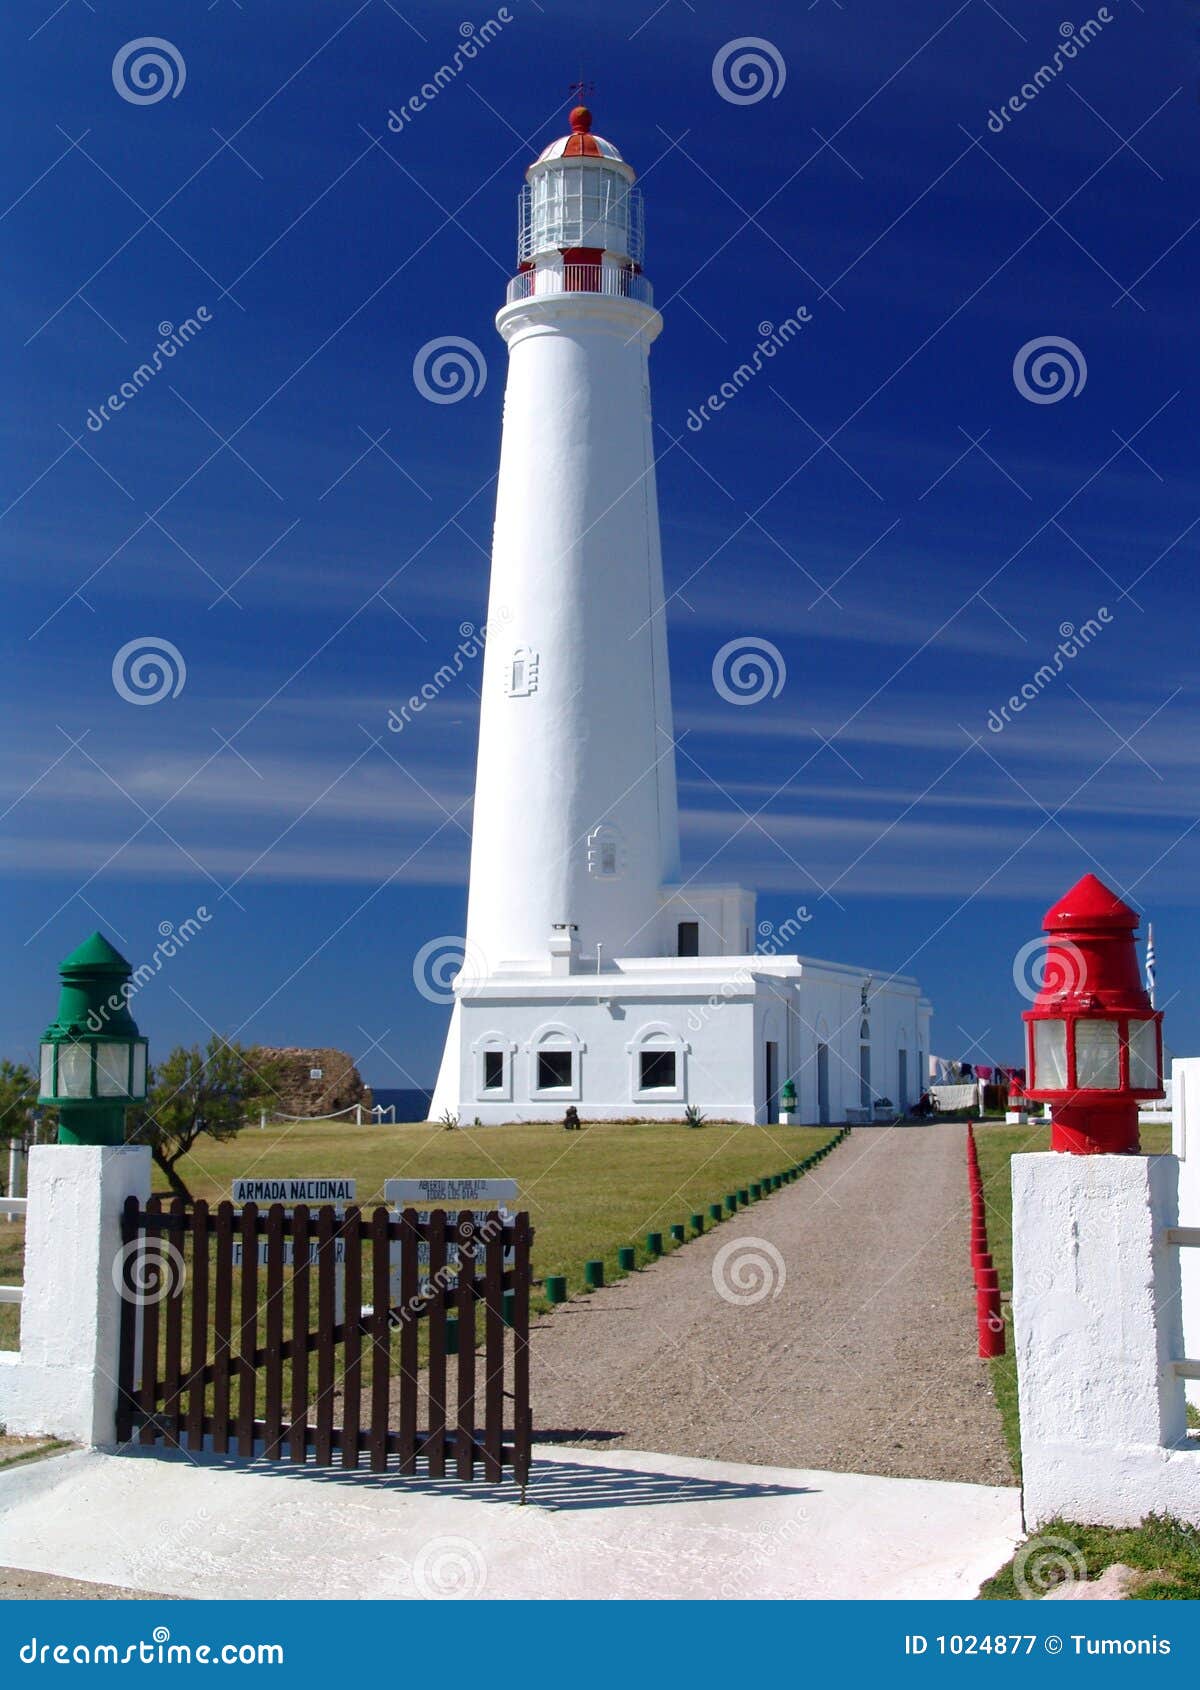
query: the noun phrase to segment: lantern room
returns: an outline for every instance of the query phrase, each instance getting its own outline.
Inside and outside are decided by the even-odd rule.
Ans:
[[[1042,983],[1032,1009],[1026,1011],[1028,1096],[1052,1104],[1052,1148],[1078,1154],[1138,1152],[1137,1102],[1162,1096],[1162,1014],[1153,1010],[1139,974],[1134,936],[1138,915],[1092,874],[1087,874],[1047,912],[1043,925],[1048,937],[1042,969]]]
[[[643,257],[643,212],[641,191],[634,187],[635,173],[612,144],[591,132],[592,116],[582,105],[571,112],[571,134],[548,145],[530,168],[519,201],[518,256],[523,268],[543,258],[561,257],[564,263],[599,263],[603,257],[639,268]]]
[[[140,1034],[128,1008],[131,965],[97,932],[60,964],[61,992],[56,1017],[44,1034],[40,1049],[39,1103],[59,1110],[59,1142],[69,1144],[121,1144],[124,1138],[124,1116],[127,1106],[145,1100],[147,1080],[147,1042]]]

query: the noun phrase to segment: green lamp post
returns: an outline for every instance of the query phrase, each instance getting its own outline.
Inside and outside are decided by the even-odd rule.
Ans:
[[[793,1080],[789,1079],[783,1085],[780,1096],[780,1111],[783,1124],[792,1124],[798,1111],[798,1103],[796,1087]]]
[[[148,1047],[130,1014],[125,986],[133,972],[130,964],[97,931],[60,964],[61,992],[56,1018],[46,1030],[40,1048],[40,1105],[57,1109],[59,1117],[58,1142],[65,1145],[121,1145],[124,1141],[124,1112],[130,1104],[145,1101]]]

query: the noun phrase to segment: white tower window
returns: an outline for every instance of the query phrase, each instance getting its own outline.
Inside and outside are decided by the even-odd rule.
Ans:
[[[520,646],[514,651],[507,670],[505,690],[508,697],[525,697],[537,692],[539,675],[539,654],[531,648]]]
[[[623,838],[619,830],[610,824],[601,824],[589,834],[587,842],[589,872],[593,877],[608,879],[617,878],[623,873],[625,866],[625,848]]]

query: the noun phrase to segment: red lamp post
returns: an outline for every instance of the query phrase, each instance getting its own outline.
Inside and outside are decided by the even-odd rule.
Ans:
[[[1136,1154],[1139,1150],[1138,1101],[1163,1096],[1161,1014],[1152,1009],[1140,976],[1134,940],[1139,916],[1092,874],[1087,874],[1047,912],[1042,926],[1048,935],[1041,986],[1032,1008],[1022,1014],[1027,1026],[1027,1096],[1052,1104],[1052,1149],[1077,1154]]]

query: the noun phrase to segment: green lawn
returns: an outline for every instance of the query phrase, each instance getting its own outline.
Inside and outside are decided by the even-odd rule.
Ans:
[[[1010,1160],[1014,1154],[1049,1150],[1049,1127],[989,1125],[977,1126],[975,1134],[987,1208],[988,1244],[998,1273],[1006,1310],[1012,1287],[1012,1209]],[[992,1384],[1003,1421],[1005,1435],[1016,1475],[1020,1476],[1020,1443],[1016,1364],[1010,1327],[1006,1355],[992,1361]],[[1143,1127],[1141,1133],[1142,1150],[1150,1155],[1170,1150],[1170,1129],[1167,1125]]]
[[[1136,1600],[1200,1599],[1200,1528],[1167,1518],[1150,1516],[1137,1528],[1126,1529],[1083,1525],[1059,1520],[1050,1522],[1018,1552],[1015,1558],[981,1588],[981,1599],[1011,1599],[1024,1595],[1023,1585],[1037,1596],[1069,1576],[1093,1578],[1117,1562],[1135,1569],[1145,1577],[1131,1593]]]
[[[11,1221],[0,1217],[0,1285],[12,1286],[21,1285],[23,1278],[25,1220]],[[0,1350],[15,1350],[19,1347],[20,1308],[12,1304],[0,1304]]]
[[[193,1196],[216,1201],[228,1197],[234,1176],[352,1176],[358,1180],[357,1197],[362,1208],[381,1202],[384,1179],[468,1176],[516,1179],[520,1207],[528,1209],[535,1230],[534,1275],[566,1274],[571,1295],[583,1289],[583,1263],[590,1258],[604,1259],[607,1278],[616,1276],[618,1246],[636,1245],[642,1262],[647,1232],[662,1231],[666,1249],[672,1249],[669,1230],[738,1187],[785,1170],[837,1136],[831,1128],[706,1124],[698,1129],[677,1123],[586,1123],[580,1132],[566,1132],[555,1122],[453,1131],[429,1124],[361,1127],[322,1122],[287,1127],[249,1128],[225,1145],[204,1139],[180,1167]]]

